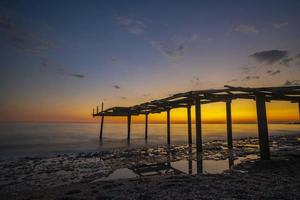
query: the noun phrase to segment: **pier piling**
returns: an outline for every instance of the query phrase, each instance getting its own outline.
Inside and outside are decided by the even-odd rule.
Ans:
[[[269,160],[270,158],[269,139],[268,133],[267,118],[266,111],[265,98],[264,94],[260,93],[257,93],[256,95],[256,99],[257,119],[258,126],[259,142],[261,159],[264,160]]]
[[[223,89],[219,89],[197,90],[174,94],[168,97],[143,103],[141,104],[128,107],[120,107],[118,106],[109,108],[103,111],[103,102],[102,105],[102,111],[98,112],[99,108],[93,109],[92,117],[101,117],[100,132],[100,141],[102,141],[104,117],[107,116],[127,116],[128,133],[127,137],[128,141],[130,140],[131,116],[145,115],[145,139],[147,142],[148,136],[148,114],[153,113],[158,113],[167,112],[167,117],[166,121],[167,129],[167,143],[169,147],[171,143],[170,122],[170,109],[187,108],[188,141],[188,145],[192,147],[192,133],[191,110],[191,106],[195,106],[195,122],[196,146],[197,152],[200,156],[202,152],[202,135],[201,112],[201,104],[208,104],[218,102],[226,102],[227,141],[229,150],[233,148],[232,137],[232,130],[231,101],[237,99],[247,99],[256,100],[258,131],[259,143],[261,159],[265,160],[270,159],[270,155],[266,107],[265,103],[273,101],[287,101],[293,103],[298,103],[299,115],[300,120],[300,86],[272,87],[261,87],[257,88],[243,87],[236,87],[225,85]]]
[[[228,148],[232,149],[233,145],[232,144],[232,124],[231,109],[231,100],[227,100],[226,103],[226,113],[227,129],[227,138]]]
[[[201,115],[201,105],[200,98],[198,96],[194,99],[195,103],[195,116],[196,132],[196,144],[197,152],[202,152],[202,132]]]
[[[192,142],[192,132],[191,117],[191,107],[189,104],[187,107],[187,113],[188,129],[188,144],[191,148]]]
[[[149,113],[145,114],[145,140],[149,139],[148,138],[148,114]]]
[[[127,117],[127,140],[129,141],[130,140],[131,128],[131,116],[130,113]]]
[[[99,138],[100,136],[100,141],[102,141],[103,131],[104,120],[104,116],[101,117],[100,131],[100,135]]]
[[[299,115],[299,123],[300,121],[300,99],[298,102]]]
[[[167,112],[167,144],[170,145],[170,109],[168,109]]]

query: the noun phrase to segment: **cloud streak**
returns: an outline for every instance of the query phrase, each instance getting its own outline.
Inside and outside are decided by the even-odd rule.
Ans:
[[[288,26],[289,23],[287,22],[282,22],[280,23],[275,23],[271,25],[275,28],[278,29]]]
[[[236,27],[234,29],[235,32],[245,33],[247,34],[252,33],[252,34],[254,33],[255,34],[259,32],[255,26],[243,24],[241,24]]]
[[[116,89],[119,89],[122,88],[118,85],[117,85],[112,86]]]
[[[43,38],[37,33],[33,31],[30,30],[20,23],[5,15],[0,15],[0,34],[6,38],[8,38],[8,41],[9,45],[15,49],[20,51],[34,54],[38,54],[48,50],[55,47],[55,45],[51,42],[50,41]]]
[[[249,76],[251,75],[247,76],[243,79],[243,81],[247,81],[260,79],[260,77],[255,75],[256,76]]]
[[[74,73],[67,71],[61,67],[57,68],[53,67],[55,64],[55,66],[60,64],[54,63],[50,63],[48,59],[46,58],[41,58],[41,66],[46,69],[48,70],[49,69],[60,75],[64,76],[68,76],[76,78],[80,78],[81,79],[86,77],[85,75],[77,73]]]
[[[276,62],[280,61],[282,59],[286,58],[288,56],[288,52],[283,50],[265,50],[267,51],[262,51],[254,53],[255,54],[250,55],[250,57],[254,58],[257,62],[262,63],[269,65],[271,65],[275,63]]]
[[[271,71],[273,70],[268,70],[267,73],[268,74],[271,76],[281,73],[281,71],[279,70]]]
[[[287,67],[289,67],[290,62],[294,61],[293,60],[293,58],[285,58],[281,60],[280,63],[281,64]]]
[[[119,25],[120,24],[126,28],[128,32],[138,35],[144,33],[146,26],[143,21],[134,19],[126,16],[119,16],[119,15],[114,18],[118,21]]]
[[[185,42],[177,39],[172,39],[166,42],[162,42],[152,41],[150,42],[152,46],[156,48],[161,54],[167,57],[172,59],[181,57],[184,55],[185,49]]]
[[[300,80],[291,80],[293,81],[286,80],[284,84],[282,85],[285,86],[295,86],[300,85]]]

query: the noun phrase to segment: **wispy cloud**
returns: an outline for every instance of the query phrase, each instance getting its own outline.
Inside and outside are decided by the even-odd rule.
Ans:
[[[127,16],[123,16],[117,15],[115,18],[118,22],[120,24],[126,28],[128,32],[132,33],[133,34],[141,34],[145,32],[146,26],[143,21],[131,18]]]
[[[291,80],[293,81],[286,80],[284,84],[283,85],[283,86],[287,86],[300,85],[300,80]]]
[[[285,58],[281,60],[280,63],[280,64],[285,66],[288,67],[289,67],[290,62],[294,61],[293,60],[293,58]]]
[[[85,75],[79,74],[74,74],[70,73],[69,75],[77,78],[85,78]]]
[[[273,27],[277,29],[279,29],[287,26],[290,24],[287,22],[279,22],[281,23],[276,23],[272,24]]]
[[[186,54],[188,49],[193,45],[198,42],[208,42],[212,40],[213,39],[209,38],[205,40],[201,40],[199,35],[194,33],[194,34],[188,37],[186,36],[175,36],[165,41],[149,40],[150,44],[159,52],[164,56],[166,56],[168,59],[175,60],[182,57]]]
[[[266,64],[271,65],[276,62],[280,61],[282,59],[286,58],[288,56],[288,52],[283,50],[268,50],[264,51],[260,51],[255,53],[249,56],[255,59],[258,62]]]
[[[111,63],[113,64],[117,64],[118,63],[118,59],[116,58],[111,58]]]
[[[233,83],[238,81],[238,79],[232,79],[225,82],[229,83]]]
[[[17,21],[13,18],[5,15],[0,15],[0,34],[6,38],[8,39],[8,44],[15,49],[21,51],[34,54],[38,54],[48,50],[55,47],[54,43],[44,38],[39,34],[37,32],[33,31],[29,28],[28,27],[29,25],[23,22]]]
[[[48,58],[46,58],[42,57],[40,63],[41,61],[41,66],[46,69],[49,70],[53,71],[58,74],[64,76],[68,76],[76,78],[85,78],[86,76],[82,74],[77,73],[73,73],[65,70],[63,65],[58,63],[50,62]],[[60,67],[57,67],[58,66]]]
[[[281,73],[281,71],[279,70],[271,71],[273,70],[268,70],[267,73],[268,74],[271,76]]]
[[[171,40],[164,42],[152,41],[150,42],[159,52],[167,57],[172,59],[181,57],[184,55],[185,49],[185,42],[177,39],[171,39]]]
[[[260,79],[260,76],[254,75],[256,76],[249,76],[251,75],[247,76],[242,80],[244,81],[248,81],[253,80]]]
[[[112,86],[116,89],[119,89],[122,88],[118,85],[117,85]]]
[[[195,76],[193,76],[193,77],[190,81],[193,86],[197,87],[201,86],[201,82],[199,77]]]
[[[248,34],[249,33],[257,33],[259,32],[257,28],[255,26],[251,25],[243,24],[241,24],[236,27],[234,29],[235,32],[239,32]]]

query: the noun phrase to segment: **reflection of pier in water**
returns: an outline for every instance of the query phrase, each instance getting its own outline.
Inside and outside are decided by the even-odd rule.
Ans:
[[[148,164],[142,165],[137,165],[130,168],[134,173],[141,177],[146,176],[160,175],[158,176],[166,175],[189,174],[189,175],[206,173],[210,173],[214,174],[217,173],[221,173],[227,170],[231,169],[234,164],[234,159],[231,150],[228,150],[228,158],[224,160],[204,160],[201,156],[196,154],[194,159],[193,154],[191,150],[189,152],[188,158],[175,161],[171,162],[170,153],[167,157],[167,162],[163,163]]]
[[[131,126],[131,116],[145,115],[145,139],[147,142],[148,136],[148,114],[155,113],[167,112],[167,145],[171,145],[171,128],[170,119],[171,109],[182,108],[187,108],[188,140],[189,147],[192,145],[191,106],[195,106],[195,121],[196,143],[197,152],[202,153],[202,134],[201,111],[201,105],[210,103],[223,102],[226,104],[227,139],[228,148],[232,150],[232,127],[231,102],[236,99],[244,99],[255,100],[256,104],[256,108],[258,129],[258,134],[261,159],[270,159],[270,153],[266,107],[266,102],[274,101],[288,101],[292,103],[298,103],[299,109],[300,112],[300,86],[276,87],[250,88],[240,87],[224,86],[227,88],[223,89],[199,90],[176,94],[166,98],[153,101],[130,107],[114,107],[103,110],[103,102],[102,105],[102,110],[99,112],[97,105],[96,114],[93,108],[93,117],[101,116],[101,122],[99,139],[102,143],[104,116],[123,116],[127,117],[127,137],[128,143],[130,142]]]

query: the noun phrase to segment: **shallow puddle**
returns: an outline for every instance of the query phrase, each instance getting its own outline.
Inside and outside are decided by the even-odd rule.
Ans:
[[[231,169],[235,165],[239,164],[245,160],[254,160],[258,159],[258,156],[254,154],[251,154],[244,157],[239,157],[235,160],[231,159],[217,160],[202,160],[200,159],[197,161],[193,159],[187,159],[185,158],[181,160],[167,163],[150,164],[139,166],[135,166],[131,168],[123,168],[117,169],[110,174],[106,177],[101,178],[95,181],[102,181],[124,179],[128,179],[149,176],[159,176],[181,174],[187,174],[191,175],[200,174],[220,174]]]

